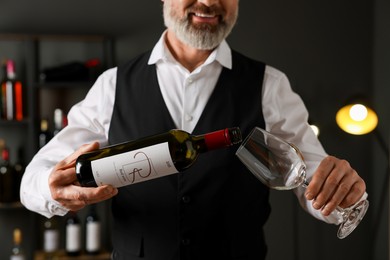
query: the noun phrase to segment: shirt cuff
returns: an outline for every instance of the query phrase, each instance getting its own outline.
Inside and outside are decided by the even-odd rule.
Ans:
[[[46,202],[46,207],[49,212],[53,215],[56,215],[63,216],[68,213],[69,209],[68,209],[63,206],[58,202],[52,198],[51,192],[49,186],[48,179],[49,181],[49,176],[52,172],[52,168],[51,168],[40,174],[39,179],[40,186],[39,187],[41,194],[45,200]]]

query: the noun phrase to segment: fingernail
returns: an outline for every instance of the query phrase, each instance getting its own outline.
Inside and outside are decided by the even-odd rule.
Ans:
[[[313,206],[315,209],[320,209],[321,205],[320,207],[319,203],[315,202],[314,201]]]
[[[113,187],[111,186],[107,186],[105,190],[107,194],[111,194],[113,191]]]
[[[306,199],[308,200],[312,200],[313,199],[313,195],[312,194],[308,192],[308,193],[305,194]]]
[[[331,212],[328,207],[329,206],[325,206],[322,210],[323,211],[321,211],[324,216],[328,216]]]

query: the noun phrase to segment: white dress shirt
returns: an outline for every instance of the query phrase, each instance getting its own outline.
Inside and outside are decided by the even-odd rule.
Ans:
[[[71,154],[83,144],[98,141],[102,147],[108,144],[108,136],[113,107],[115,100],[116,76],[117,68],[113,68],[104,72],[97,80],[88,93],[84,100],[73,106],[68,115],[68,125],[37,153],[26,169],[21,186],[21,202],[29,209],[48,217],[66,214],[68,210],[52,199],[48,184],[48,178],[55,164]],[[175,123],[177,128],[192,132],[196,125],[209,98],[215,86],[223,67],[230,69],[235,65],[232,63],[231,50],[225,41],[215,50],[211,54],[202,66],[190,72],[175,60],[164,43],[165,32],[154,48],[148,63],[156,64],[158,80],[165,103]],[[307,174],[309,179],[321,160],[327,155],[311,129],[307,123],[308,113],[300,97],[292,91],[290,84],[285,74],[270,66],[266,66],[263,84],[262,102],[263,112],[267,130],[295,144],[303,153],[307,167]],[[302,207],[317,218],[330,223],[336,223],[335,217],[323,217],[320,212],[312,208],[311,202],[305,199],[303,187],[295,190]]]

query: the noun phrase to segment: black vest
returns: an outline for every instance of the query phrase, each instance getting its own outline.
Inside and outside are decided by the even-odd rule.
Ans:
[[[114,221],[113,236],[113,259],[179,260],[254,259],[259,260],[265,258],[266,248],[263,237],[263,225],[269,216],[268,189],[257,180],[252,175],[235,156],[236,147],[209,152],[201,155],[194,166],[184,172],[145,182],[120,188],[119,193],[112,201],[112,208]],[[146,65],[150,55],[150,51],[118,67],[115,102],[109,134],[109,143],[113,144],[167,131],[175,127],[159,88],[155,65]],[[239,126],[244,137],[256,126],[264,127],[261,99],[263,77],[265,65],[233,52],[233,70],[223,68],[218,82],[192,134],[200,134],[235,126]]]

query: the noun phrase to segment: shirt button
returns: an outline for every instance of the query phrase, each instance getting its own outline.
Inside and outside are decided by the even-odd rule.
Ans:
[[[192,116],[187,114],[186,116],[185,114],[185,119],[184,117],[185,121],[190,122],[188,121],[192,121],[193,117]]]
[[[190,76],[187,80],[188,85],[189,84],[193,83],[193,80]]]
[[[183,202],[187,204],[188,202],[189,204],[191,200],[190,196],[183,196],[182,199]]]
[[[190,239],[186,238],[184,239],[182,239],[182,243],[185,247],[186,246],[190,245],[191,241]]]

